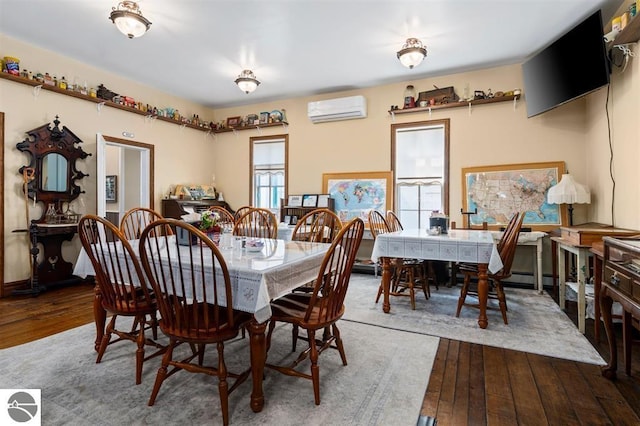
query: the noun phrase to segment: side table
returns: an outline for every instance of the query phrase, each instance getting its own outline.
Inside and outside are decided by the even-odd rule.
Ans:
[[[551,240],[555,242],[557,247],[557,259],[559,279],[559,305],[563,310],[565,307],[566,278],[565,252],[571,253],[577,257],[576,263],[578,291],[577,301],[578,305],[578,327],[580,332],[584,334],[585,330],[586,312],[586,306],[585,283],[591,246],[575,244],[568,240],[561,237],[552,237]]]

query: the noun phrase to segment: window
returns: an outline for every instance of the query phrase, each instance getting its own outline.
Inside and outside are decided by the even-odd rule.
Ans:
[[[396,212],[405,228],[424,228],[428,226],[428,219],[434,210],[448,214],[449,200],[449,119],[422,122],[392,125],[392,167],[395,179],[395,200]]]
[[[288,135],[278,135],[267,137],[254,137],[250,138],[251,178],[251,203],[253,206],[270,209],[279,217],[280,199],[284,198],[286,193],[288,145]]]

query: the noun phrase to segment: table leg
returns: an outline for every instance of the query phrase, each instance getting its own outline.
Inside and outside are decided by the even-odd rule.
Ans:
[[[558,267],[557,263],[558,255],[557,242],[552,239],[551,242],[551,248],[552,270],[552,281],[553,287],[552,291],[553,293],[552,297],[556,296],[558,289]]]
[[[488,319],[486,314],[488,294],[488,285],[487,264],[479,263],[478,266],[478,298],[480,311],[478,321],[478,325],[483,329],[487,328],[488,323]]]
[[[623,348],[625,364],[625,372],[627,376],[631,376],[631,350],[632,342],[631,338],[632,328],[632,317],[630,312],[624,310],[623,313],[622,323],[623,335]]]
[[[538,238],[536,245],[536,261],[535,278],[538,286],[538,290],[539,294],[543,294],[543,280],[542,257],[542,251],[543,249],[542,238]]]
[[[259,412],[263,409],[264,403],[264,396],[262,386],[265,362],[266,362],[266,346],[265,333],[267,322],[259,323],[254,319],[248,325],[250,336],[250,356],[253,387],[251,395],[250,405],[253,412]]]
[[[588,255],[586,254],[584,249],[578,249],[577,260],[577,265],[578,269],[577,273],[578,295],[577,305],[578,309],[578,325],[579,331],[583,334],[585,333],[586,313],[586,280],[588,264]]]
[[[600,299],[600,295],[602,278],[603,268],[603,259],[599,256],[594,256],[594,309],[595,313],[594,328],[594,334],[595,340],[598,344],[600,337],[601,320]]]
[[[389,295],[390,291],[391,271],[391,263],[389,258],[384,257],[382,260],[382,273],[383,295],[383,313],[389,313],[390,309],[390,302]]]
[[[93,304],[94,316],[94,320],[96,328],[96,338],[94,344],[94,348],[97,353],[104,334],[105,325],[106,321],[106,312],[102,306],[101,299],[102,301],[102,297],[97,282],[94,288],[94,299]]]
[[[617,361],[617,350],[616,337],[613,328],[611,311],[613,300],[607,293],[607,287],[603,288],[600,300],[602,316],[610,352],[609,363],[601,368],[601,372],[603,376],[609,379],[616,379]]]
[[[565,309],[566,285],[566,273],[565,254],[564,250],[561,245],[556,244],[557,246],[557,254],[558,276],[558,297],[559,305],[561,309]]]

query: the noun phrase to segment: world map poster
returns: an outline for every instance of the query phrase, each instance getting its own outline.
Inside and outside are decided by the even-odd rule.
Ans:
[[[480,225],[484,222],[493,227],[505,226],[515,212],[525,212],[523,227],[534,227],[539,230],[547,230],[564,225],[566,212],[563,205],[547,203],[547,194],[549,189],[558,183],[560,177],[564,172],[564,162],[550,162],[548,163],[533,163],[509,165],[476,167],[463,169],[464,211],[477,213],[469,216],[471,225]]]
[[[370,172],[362,173],[323,174],[324,188],[334,201],[335,211],[341,221],[346,222],[359,216],[366,224],[368,221],[368,214],[370,210],[377,210],[384,214],[390,208],[391,194],[391,172]]]

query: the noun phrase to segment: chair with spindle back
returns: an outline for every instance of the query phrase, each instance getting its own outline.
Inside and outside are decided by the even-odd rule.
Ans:
[[[235,224],[235,217],[228,210],[221,206],[212,206],[207,209],[210,211],[218,214],[219,218],[218,225],[223,226],[229,226],[232,228]]]
[[[163,219],[150,224],[142,233],[139,247],[141,262],[156,296],[161,317],[160,324],[161,331],[169,338],[169,344],[157,374],[148,405],[153,406],[163,382],[179,370],[183,370],[217,377],[223,422],[226,426],[229,421],[228,397],[250,374],[250,367],[239,373],[228,372],[224,357],[224,343],[237,337],[241,328],[252,318],[250,314],[233,309],[233,294],[227,265],[219,250],[208,236],[192,225],[175,219]],[[177,238],[160,235],[160,229],[169,225],[178,229],[180,234],[196,244],[181,246]],[[207,345],[216,345],[217,359],[215,365],[204,365],[204,352]],[[184,358],[174,359],[174,350],[179,343],[187,343],[194,350]],[[232,383],[227,382],[228,378],[234,379]]]
[[[495,273],[488,273],[488,279],[490,282],[490,288],[488,294],[488,299],[497,299],[504,323],[508,325],[507,314],[507,304],[503,286],[503,281],[511,276],[511,269],[518,241],[518,239],[525,213],[516,213],[512,217],[500,240],[497,245],[498,252],[503,264],[501,270]],[[472,288],[472,278],[478,278],[478,269],[476,264],[471,264],[463,263],[459,265],[460,270],[465,276],[459,299],[456,313],[456,317],[459,317],[462,306],[468,306],[478,308],[480,304],[472,304],[466,303],[466,296],[477,296],[477,289]],[[493,307],[487,306],[488,309]]]
[[[145,277],[135,252],[123,234],[109,221],[95,215],[85,215],[79,221],[78,232],[82,245],[93,266],[97,288],[97,299],[105,311],[112,315],[99,345],[96,363],[100,363],[108,345],[124,340],[129,340],[137,343],[136,360],[136,385],[141,383],[143,363],[151,357],[161,354],[164,350],[162,346],[145,337],[145,329],[149,327],[153,328],[153,338],[157,339],[156,300],[155,295],[147,285]],[[133,317],[134,321],[131,330],[123,331],[116,328],[117,317]],[[145,358],[145,345],[150,345],[159,350]],[[112,333],[119,337],[111,341]]]
[[[411,259],[390,259],[392,267],[391,289],[389,295],[394,296],[409,296],[412,309],[415,310],[415,284],[419,285],[423,290],[426,299],[429,299],[429,292],[427,280],[425,279],[423,266],[421,261],[417,262]],[[369,210],[369,225],[374,241],[379,234],[391,232],[390,227],[383,214],[375,210]],[[376,298],[377,304],[383,291],[383,285],[381,281]],[[407,294],[404,290],[408,290]]]
[[[136,207],[127,211],[124,215],[120,223],[120,230],[125,236],[127,240],[135,240],[139,239],[142,232],[147,225],[156,220],[164,218],[161,214],[151,209],[142,207]],[[166,232],[172,232],[169,228]]]
[[[321,242],[331,243],[343,227],[342,223],[337,215],[329,209],[322,208],[311,211],[305,214],[297,223],[293,231],[291,240],[295,241]]]
[[[270,210],[262,208],[251,208],[236,220],[233,231],[233,235],[238,236],[242,236],[254,238],[265,238],[276,239],[278,222],[276,217]]]
[[[266,366],[286,375],[304,378],[312,381],[313,385],[315,405],[320,405],[320,378],[318,358],[327,348],[338,349],[343,365],[347,365],[347,360],[337,323],[345,311],[344,301],[348,288],[352,269],[364,230],[364,222],[356,217],[339,232],[325,256],[318,273],[312,293],[290,293],[271,302],[272,315],[267,336],[267,353],[271,345],[271,337],[277,322],[285,322],[293,325],[295,330],[299,328],[307,330],[307,336],[299,338],[308,341],[308,348],[302,352],[292,364],[284,366],[266,363]],[[305,373],[296,368],[305,358],[309,358],[311,363],[310,374]],[[324,330],[322,337],[315,335],[318,330]],[[294,340],[299,337],[294,333]]]

